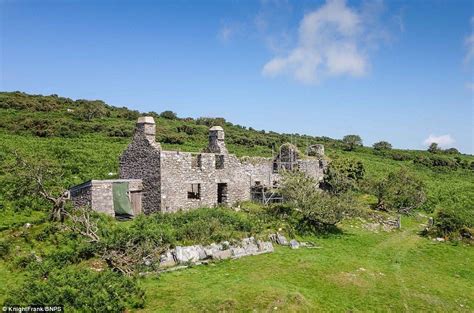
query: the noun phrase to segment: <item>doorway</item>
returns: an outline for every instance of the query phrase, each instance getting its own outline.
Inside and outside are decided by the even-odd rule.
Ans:
[[[218,183],[217,186],[217,203],[219,204],[223,204],[227,203],[228,198],[227,200],[228,195],[227,194],[228,192],[227,183]]]

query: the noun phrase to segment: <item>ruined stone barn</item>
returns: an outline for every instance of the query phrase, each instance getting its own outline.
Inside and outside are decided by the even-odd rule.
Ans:
[[[135,133],[131,142],[120,157],[119,162],[120,183],[124,184],[139,180],[142,184],[141,196],[135,195],[135,199],[141,199],[141,210],[147,214],[155,212],[173,212],[203,207],[213,207],[219,205],[232,205],[240,201],[255,199],[268,199],[268,193],[277,185],[280,178],[279,171],[283,169],[299,170],[303,171],[318,181],[322,179],[325,166],[322,154],[315,157],[302,156],[293,145],[287,144],[281,147],[276,157],[272,158],[250,157],[238,158],[234,155],[228,153],[225,143],[225,136],[223,128],[219,126],[215,126],[209,129],[209,144],[199,153],[163,150],[159,142],[155,141],[156,126],[153,117],[140,117],[137,123]],[[109,192],[106,200],[91,203],[94,210],[105,211],[99,207],[105,201],[110,203],[114,201]],[[132,195],[135,191],[129,190],[127,194]],[[131,208],[139,205],[131,203]],[[103,199],[99,194],[95,197]]]

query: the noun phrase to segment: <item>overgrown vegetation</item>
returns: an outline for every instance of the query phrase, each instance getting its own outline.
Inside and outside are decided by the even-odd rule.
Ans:
[[[136,120],[142,113],[124,108],[116,108],[101,101],[73,100],[56,96],[34,96],[16,92],[0,94],[0,270],[1,300],[11,304],[61,302],[69,309],[89,308],[98,305],[112,312],[146,306],[143,287],[135,277],[138,272],[154,270],[152,265],[164,249],[177,245],[215,242],[251,236],[261,236],[279,230],[293,236],[312,236],[316,232],[340,227],[342,218],[374,207],[415,215],[416,209],[434,216],[434,226],[427,235],[456,240],[472,237],[474,204],[474,158],[452,150],[420,151],[397,150],[384,143],[374,149],[363,147],[361,138],[349,137],[344,141],[296,134],[281,134],[234,125],[221,118],[181,118],[165,108],[145,114],[154,116],[157,123],[157,138],[165,149],[178,149],[182,151],[199,151],[206,145],[208,126],[219,125],[225,127],[227,148],[239,156],[272,156],[272,150],[287,142],[293,142],[302,152],[311,144],[324,144],[330,166],[322,183],[324,191],[315,193],[312,187],[315,182],[298,174],[287,178],[282,191],[290,202],[284,205],[266,207],[244,202],[239,213],[225,208],[204,209],[167,215],[158,214],[123,223],[86,211],[72,211],[66,206],[60,209],[68,216],[61,224],[62,217],[50,220],[53,204],[42,192],[57,199],[63,189],[90,179],[117,178],[118,157],[130,140]]]

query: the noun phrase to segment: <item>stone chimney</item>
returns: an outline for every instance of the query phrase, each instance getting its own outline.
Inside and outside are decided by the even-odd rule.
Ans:
[[[139,117],[136,126],[136,133],[143,133],[148,140],[152,142],[155,142],[156,129],[154,118],[150,116],[145,116],[143,117]]]
[[[225,145],[224,136],[224,131],[222,127],[218,126],[214,126],[209,129],[209,139],[208,152],[212,153],[221,154],[227,154],[227,150]]]
[[[324,149],[324,145],[320,144],[316,144],[309,146],[307,150],[307,154],[310,156],[315,156],[321,158],[323,158],[325,153]]]

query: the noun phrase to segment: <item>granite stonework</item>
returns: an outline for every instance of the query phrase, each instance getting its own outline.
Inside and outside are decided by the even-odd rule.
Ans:
[[[140,117],[137,123],[135,133],[131,142],[119,158],[119,178],[125,181],[139,181],[143,189],[138,199],[141,201],[140,210],[147,214],[155,212],[173,212],[203,207],[211,207],[219,205],[232,205],[238,202],[252,199],[252,189],[256,187],[270,189],[278,185],[281,170],[287,169],[303,171],[318,181],[323,178],[326,162],[320,154],[325,149],[321,146],[317,147],[319,157],[301,157],[295,146],[286,144],[281,147],[278,155],[274,158],[250,157],[237,158],[234,154],[229,154],[225,144],[225,135],[222,127],[216,126],[209,129],[209,142],[203,153],[196,153],[162,150],[160,143],[155,141],[156,127],[153,117]],[[75,206],[89,205],[95,210],[109,214],[113,213],[112,185],[114,180],[93,181],[71,188],[71,197]]]
[[[219,205],[231,205],[237,202],[251,199],[251,188],[256,185],[261,185],[271,187],[276,185],[280,179],[278,172],[279,159],[246,157],[239,160],[234,154],[229,154],[225,145],[225,135],[222,127],[216,126],[209,129],[209,143],[202,153],[196,153],[162,150],[160,144],[155,141],[156,126],[152,117],[142,117],[138,120],[135,134],[132,141],[120,158],[120,178],[127,179],[141,179],[143,183],[143,209],[144,213],[161,212],[172,212],[202,207],[209,207]],[[298,169],[305,172],[318,181],[322,179],[326,164],[323,158],[313,158],[297,159],[291,155],[292,160]]]
[[[148,214],[160,210],[161,204],[161,147],[159,143],[155,142],[155,136],[156,130],[154,121],[152,117],[140,117],[138,120],[135,133],[132,141],[120,157],[119,161],[120,171],[120,178],[125,179],[141,179],[143,183],[143,188],[144,192],[142,201],[143,213]]]

